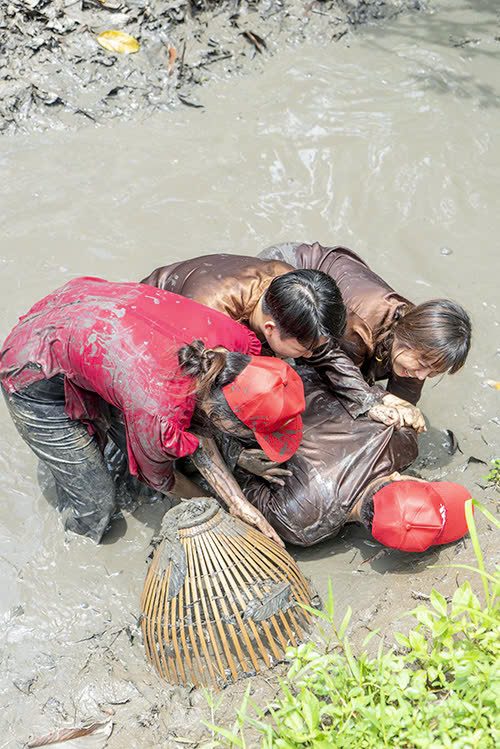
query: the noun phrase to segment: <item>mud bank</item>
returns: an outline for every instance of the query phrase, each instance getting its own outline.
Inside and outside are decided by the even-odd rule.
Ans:
[[[259,0],[253,2],[225,0],[50,0],[11,0],[0,7],[0,131],[8,133],[98,124],[113,120],[148,116],[155,111],[170,110],[180,105],[201,107],[197,94],[198,88],[218,79],[261,72],[267,59],[285,46],[307,40],[322,43],[339,41],[360,24],[393,18],[404,10],[420,10],[426,0]],[[106,52],[97,41],[97,36],[107,30],[125,31],[139,42],[139,52],[132,54]]]

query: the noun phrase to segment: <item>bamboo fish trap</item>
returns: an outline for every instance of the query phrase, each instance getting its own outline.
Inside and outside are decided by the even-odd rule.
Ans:
[[[163,539],[154,554],[146,579],[141,601],[142,629],[147,656],[160,676],[171,683],[213,686],[216,690],[243,677],[253,675],[283,660],[288,645],[297,645],[312,628],[311,616],[297,602],[311,605],[312,595],[309,586],[290,555],[277,544],[249,525],[228,515],[213,499],[203,498],[183,502],[166,513],[162,526]]]

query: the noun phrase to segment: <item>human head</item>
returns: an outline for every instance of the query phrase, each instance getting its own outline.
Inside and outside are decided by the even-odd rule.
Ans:
[[[289,459],[297,449],[302,438],[302,420],[300,415],[305,407],[305,401],[302,381],[298,374],[285,362],[273,357],[254,357],[228,351],[222,348],[206,349],[202,341],[195,341],[180,349],[178,356],[181,367],[185,373],[196,377],[197,406],[209,418],[210,424],[227,433],[245,438],[252,434],[268,457],[275,462],[282,462]]]
[[[396,375],[404,377],[413,377],[421,380],[447,372],[452,375],[462,368],[469,352],[471,341],[471,324],[469,316],[461,306],[452,301],[444,299],[434,299],[413,307],[393,323],[391,330],[393,336],[391,354],[392,368]]]
[[[465,503],[470,497],[470,493],[459,484],[448,482],[426,482],[410,476],[401,476],[396,473],[379,482],[374,482],[374,486],[364,496],[360,511],[361,522],[369,529],[375,539],[389,547],[411,552],[424,551],[433,545],[439,545],[455,541],[464,536],[468,530],[465,514]]]
[[[346,309],[337,285],[331,277],[321,271],[309,269],[301,269],[288,272],[273,279],[262,299],[262,311],[265,317],[263,328],[267,342],[277,356],[296,358],[303,356],[309,357],[313,349],[330,339],[338,339],[343,335],[346,324]]]

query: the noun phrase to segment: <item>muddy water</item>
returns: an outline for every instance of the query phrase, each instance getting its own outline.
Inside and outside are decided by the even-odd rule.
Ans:
[[[270,60],[264,73],[201,90],[202,110],[186,109],[128,125],[3,139],[0,143],[2,285],[0,331],[2,339],[33,302],[72,277],[87,274],[114,280],[137,280],[161,263],[217,250],[254,254],[267,245],[289,239],[351,246],[394,286],[415,301],[441,295],[459,299],[472,315],[476,335],[467,371],[427,387],[421,404],[430,422],[417,467],[424,476],[461,481],[483,501],[494,500],[492,492],[478,488],[487,466],[468,460],[470,456],[486,461],[500,456],[500,394],[485,385],[486,378],[500,380],[499,274],[500,62],[495,2],[470,3],[445,1],[433,13],[402,17],[391,27],[366,29],[348,43],[321,48],[305,45],[286,50]],[[1,511],[0,528],[1,705],[5,727],[0,746],[21,747],[27,738],[85,718],[102,719],[113,713],[115,724],[109,747],[169,746],[167,735],[202,737],[203,699],[163,688],[145,663],[135,624],[149,541],[162,516],[162,505],[146,503],[120,521],[100,548],[76,537],[64,539],[54,508],[52,484],[14,431],[2,403],[0,446]],[[390,553],[371,559],[380,550],[355,526],[336,541],[295,553],[302,567],[323,592],[330,575],[340,610],[351,603],[355,631],[365,635],[370,626],[390,626],[396,613],[409,606],[415,593],[428,593],[437,579],[441,590],[455,586],[455,572],[426,569],[431,562],[472,561],[468,543],[419,557]],[[480,522],[484,546],[491,561],[499,560],[490,530]],[[450,456],[446,428],[457,436],[461,449]]]

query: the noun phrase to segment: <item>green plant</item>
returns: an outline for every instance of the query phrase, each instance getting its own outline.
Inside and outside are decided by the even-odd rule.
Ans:
[[[493,486],[497,491],[500,491],[500,459],[495,459],[491,461],[493,467],[488,474],[482,478],[487,481],[489,486]]]
[[[248,690],[231,731],[206,724],[220,740],[210,742],[210,746],[236,746],[245,749],[244,727],[251,725],[261,733],[261,749],[328,749],[338,747],[357,749],[387,747],[424,749],[481,749],[500,745],[500,567],[492,574],[485,571],[472,510],[472,504],[499,528],[500,524],[477,500],[469,500],[466,507],[468,524],[478,563],[477,568],[459,564],[453,565],[480,574],[485,598],[483,605],[467,581],[457,588],[450,603],[438,592],[432,591],[429,605],[420,605],[408,613],[416,619],[417,625],[408,635],[396,634],[401,651],[385,650],[381,642],[376,657],[369,657],[364,650],[359,656],[354,656],[346,632],[351,614],[350,607],[340,625],[336,627],[331,584],[325,611],[310,610],[328,625],[330,632],[324,633],[325,647],[319,650],[311,641],[288,651],[292,663],[278,699],[264,711],[250,702]],[[253,707],[255,718],[248,714],[248,705]],[[362,647],[377,633],[372,632]]]

